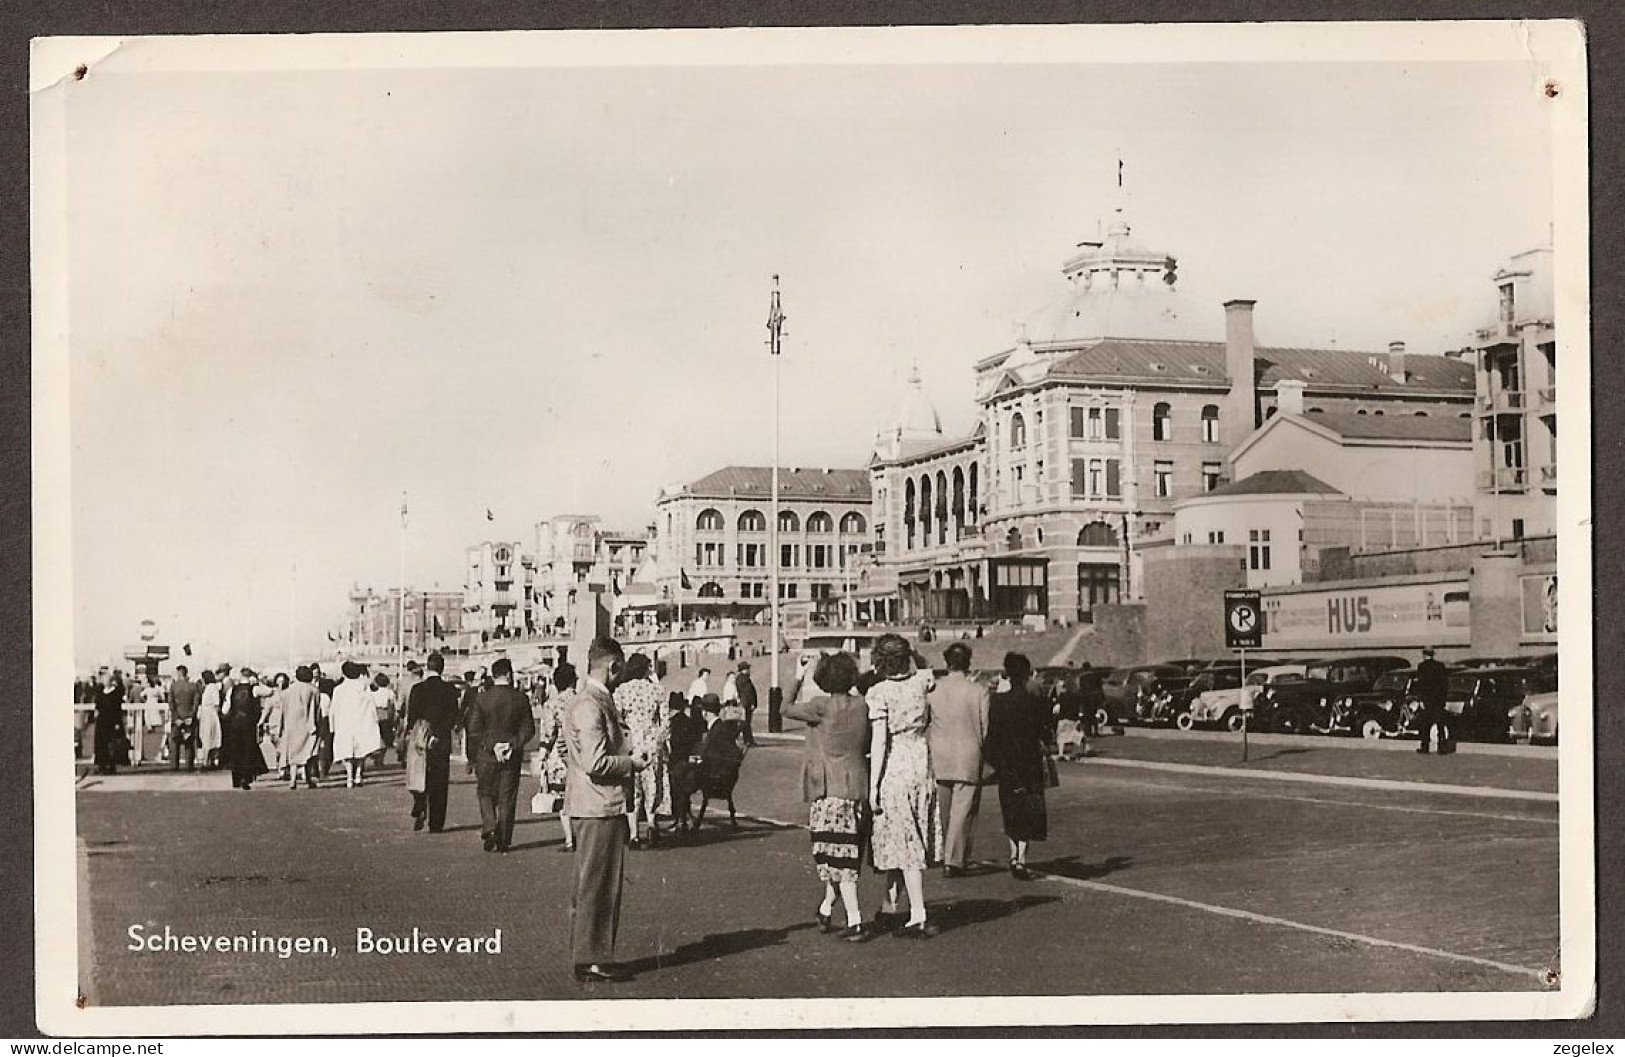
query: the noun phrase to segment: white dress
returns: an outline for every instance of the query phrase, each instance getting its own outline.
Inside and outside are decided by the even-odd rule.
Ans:
[[[333,739],[333,756],[334,760],[361,759],[382,748],[372,697],[366,682],[358,678],[340,682],[332,694],[331,715],[330,719]]]
[[[222,732],[220,715],[222,700],[221,683],[211,682],[204,687],[198,715],[198,751],[206,758],[208,753],[218,751],[221,746]]]

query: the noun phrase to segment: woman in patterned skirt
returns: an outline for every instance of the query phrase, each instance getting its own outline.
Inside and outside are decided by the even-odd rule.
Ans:
[[[858,675],[856,661],[848,654],[838,652],[821,656],[811,678],[823,694],[802,702],[798,693],[807,669],[807,658],[803,657],[789,691],[784,714],[807,724],[804,746],[803,794],[810,807],[810,828],[817,874],[824,883],[824,895],[815,917],[822,932],[833,932],[832,915],[838,890],[845,912],[846,924],[839,937],[852,942],[864,942],[873,936],[863,925],[857,888],[868,787],[867,749],[870,736],[867,708],[862,697],[851,693]]]
[[[643,653],[633,653],[623,667],[622,680],[614,691],[613,700],[621,715],[632,756],[647,755],[650,763],[631,779],[632,796],[628,798],[627,813],[631,848],[644,847],[645,833],[648,846],[659,842],[658,813],[667,807],[666,772],[667,744],[668,740],[663,688],[651,679],[651,661]]]
[[[872,729],[870,752],[870,798],[875,814],[871,843],[873,866],[889,873],[885,909],[875,917],[877,929],[896,926],[899,889],[906,888],[909,902],[908,922],[894,933],[901,938],[929,938],[937,933],[936,925],[927,921],[923,879],[926,868],[941,858],[942,830],[927,735],[930,719],[927,695],[935,684],[930,669],[915,670],[913,650],[904,638],[890,633],[877,639],[872,651],[873,667],[879,679],[865,695]]]

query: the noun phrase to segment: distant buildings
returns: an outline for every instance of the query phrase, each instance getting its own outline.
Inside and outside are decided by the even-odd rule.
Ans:
[[[537,612],[534,597],[534,559],[521,553],[520,543],[511,541],[485,541],[465,549],[463,604],[463,629],[482,642],[534,633]]]
[[[404,635],[397,639],[403,613],[400,604],[400,590],[394,587],[382,592],[367,588],[353,587],[349,596],[349,606],[341,638],[347,646],[357,651],[394,650],[400,641],[408,652],[424,652],[454,640],[462,629],[464,594],[459,591],[427,591],[407,589],[404,613]]]
[[[776,554],[770,554],[771,468],[734,466],[722,469],[691,482],[666,488],[657,499],[655,580],[661,602],[674,607],[679,600],[694,613],[753,613],[766,607],[769,598],[770,562],[777,563],[782,601],[813,601],[816,612],[835,613],[851,584],[856,556],[871,543],[871,490],[869,473],[860,469],[782,467],[780,473],[780,510]]]
[[[536,623],[544,632],[573,626],[574,606],[580,590],[591,584],[600,584],[612,599],[626,593],[650,546],[651,530],[629,531],[601,528],[599,515],[562,514],[535,523],[535,594],[538,615]]]

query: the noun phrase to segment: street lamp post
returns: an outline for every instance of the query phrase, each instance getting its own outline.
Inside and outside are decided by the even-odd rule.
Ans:
[[[773,453],[771,479],[770,541],[769,550],[771,625],[771,651],[768,725],[770,733],[782,731],[782,691],[780,683],[780,657],[781,643],[779,531],[780,497],[780,358],[785,317],[781,309],[778,275],[774,275],[767,324],[772,365],[772,415]]]

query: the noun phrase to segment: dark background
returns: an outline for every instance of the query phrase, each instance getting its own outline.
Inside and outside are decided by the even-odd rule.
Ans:
[[[1586,25],[1591,105],[1592,350],[1593,428],[1595,618],[1604,657],[1613,655],[1608,631],[1619,619],[1625,548],[1609,538],[1622,502],[1616,487],[1625,468],[1625,423],[1619,394],[1622,300],[1620,247],[1625,186],[1620,169],[1621,71],[1625,69],[1625,4],[1430,0],[1344,2],[1269,0],[1137,0],[1119,3],[991,0],[898,3],[578,2],[532,4],[495,0],[440,4],[397,0],[336,4],[329,0],[227,0],[211,3],[158,0],[52,0],[0,8],[4,87],[0,95],[0,202],[7,238],[0,245],[0,343],[5,385],[0,385],[0,540],[0,731],[0,980],[0,1037],[35,1037],[32,809],[30,508],[28,41],[35,36],[697,27],[1089,22],[1578,18]],[[1597,785],[1598,1005],[1594,1019],[1580,1022],[1246,1026],[997,1030],[997,1035],[1128,1037],[1232,1037],[1236,1036],[1625,1038],[1625,960],[1613,938],[1625,931],[1620,898],[1625,865],[1621,844],[1622,681],[1619,666],[1604,664],[1596,672]],[[910,1034],[978,1034],[959,1030]]]

